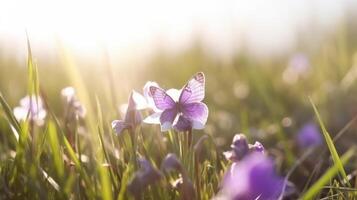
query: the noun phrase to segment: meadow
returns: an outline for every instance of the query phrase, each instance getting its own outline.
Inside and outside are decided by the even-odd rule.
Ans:
[[[78,59],[62,46],[53,59],[38,58],[31,47],[31,37],[28,41],[28,60],[20,61],[0,55],[0,199],[212,199],[355,199],[357,194],[355,133],[356,127],[357,62],[355,30],[346,24],[327,36],[319,46],[310,47],[302,41],[301,48],[282,56],[258,59],[243,50],[228,59],[222,60],[208,52],[198,43],[182,52],[171,54],[159,50],[148,62],[135,67],[113,67],[106,58],[96,63]],[[173,94],[171,88],[180,90]]]

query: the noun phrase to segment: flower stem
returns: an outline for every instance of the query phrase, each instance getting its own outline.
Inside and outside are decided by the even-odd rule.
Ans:
[[[138,169],[137,164],[136,148],[135,135],[135,131],[133,129],[129,129],[130,139],[131,139],[132,153],[132,160],[134,165],[134,169]]]

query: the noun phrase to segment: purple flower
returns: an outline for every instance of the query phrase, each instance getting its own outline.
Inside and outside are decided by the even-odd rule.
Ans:
[[[149,185],[153,184],[158,181],[162,178],[162,174],[158,170],[153,167],[149,161],[143,158],[141,158],[140,160],[139,158],[140,167],[139,171],[137,171],[134,175],[134,176],[128,185],[128,190],[135,198],[136,199],[140,199],[141,196],[143,192]]]
[[[292,84],[296,83],[298,79],[305,76],[308,72],[310,68],[310,63],[309,59],[305,54],[301,53],[296,53],[298,54],[293,55],[291,59],[289,61],[287,68],[284,70],[283,75],[283,79],[286,83],[291,84]]]
[[[180,131],[184,130],[197,129],[203,129],[208,117],[208,110],[207,105],[201,102],[204,98],[205,94],[205,78],[203,73],[199,72],[191,78],[185,86],[179,91],[175,89],[171,89],[166,91],[159,87],[155,86],[150,86],[150,93],[155,104],[155,105],[160,111],[148,117],[148,119],[144,121],[149,123],[159,119],[161,126],[161,131],[167,131],[173,127]]]
[[[26,96],[20,100],[20,106],[14,108],[13,112],[16,119],[20,121],[24,121],[27,119],[34,122],[38,125],[40,126],[44,124],[44,120],[47,114],[46,110],[44,109],[43,104],[41,97],[30,96]]]
[[[155,104],[151,95],[149,89],[151,86],[159,87],[157,83],[156,82],[148,81],[145,85],[143,89],[143,95],[135,91],[132,92],[132,98],[135,103],[135,106],[137,110],[150,109],[154,111],[155,112],[160,112],[160,110],[156,108]]]
[[[236,134],[233,139],[233,141],[231,145],[231,150],[224,153],[225,158],[234,162],[241,160],[250,153],[254,152],[263,153],[264,153],[264,148],[262,144],[256,141],[254,145],[248,144],[248,142],[244,134]]]
[[[158,87],[160,86],[155,82],[149,81],[144,85],[143,92],[143,94],[146,101],[146,108],[149,108],[155,111],[156,112],[160,112],[160,111],[155,105],[155,103],[152,96],[150,92],[150,88],[151,86]]]
[[[141,125],[142,118],[141,114],[138,110],[136,105],[137,105],[133,97],[135,93],[135,91],[133,91],[130,96],[128,102],[128,104],[124,120],[114,120],[112,123],[112,127],[115,131],[116,133],[120,135],[124,130],[129,129],[135,129],[140,123]]]
[[[291,58],[289,62],[288,67],[293,68],[295,72],[301,74],[305,73],[309,70],[310,66],[310,62],[308,57],[303,53],[297,53]]]
[[[251,152],[255,152],[264,153],[264,147],[260,142],[256,141],[254,144],[254,145],[249,144],[250,153]]]
[[[322,138],[321,134],[316,124],[312,123],[308,123],[304,125],[298,133],[297,139],[298,141],[298,143],[301,148],[314,147],[322,144],[323,141]]]
[[[166,171],[164,172],[169,172],[175,170],[180,172],[181,173],[183,169],[183,168],[179,160],[175,154],[171,153],[169,153],[164,159],[161,164],[161,170]]]
[[[61,95],[64,100],[65,104],[66,104],[67,114],[70,120],[71,119],[76,119],[77,117],[84,118],[86,114],[86,110],[85,107],[81,104],[77,98],[75,90],[73,87],[67,87],[61,90]]]
[[[267,157],[264,154],[254,153],[248,156],[238,163],[234,163],[227,171],[224,178],[223,182],[222,189],[219,194],[219,197],[223,197],[223,199],[246,200],[262,199],[267,200],[274,200],[278,199],[282,192],[283,187],[284,183],[284,179],[276,174],[274,170],[274,164],[272,160]]]

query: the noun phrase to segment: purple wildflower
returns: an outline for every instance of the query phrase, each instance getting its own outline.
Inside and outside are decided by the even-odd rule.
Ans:
[[[305,76],[308,72],[310,68],[310,63],[309,59],[305,54],[301,53],[296,53],[298,54],[293,55],[291,59],[289,61],[287,68],[284,70],[283,75],[283,79],[286,83],[291,84],[293,84],[297,82],[297,80]]]
[[[164,159],[161,164],[161,170],[166,171],[164,172],[169,172],[175,170],[180,172],[181,173],[183,169],[183,168],[179,160],[175,154],[171,153],[169,153]]]
[[[136,102],[135,101],[133,97],[135,92],[133,91],[130,96],[128,102],[128,104],[124,120],[114,120],[112,123],[112,127],[115,131],[116,133],[120,135],[124,130],[129,129],[134,129],[141,123],[142,119],[141,113],[138,111]]]
[[[128,190],[135,198],[136,199],[142,199],[140,198],[146,187],[147,188],[149,185],[153,184],[158,181],[162,178],[162,174],[158,170],[153,167],[149,161],[143,158],[141,158],[140,160],[139,158],[140,167],[139,171],[137,171],[134,175],[133,179],[131,181],[128,185]]]
[[[203,73],[199,72],[190,79],[186,85],[180,91],[173,89],[166,91],[159,87],[155,86],[150,86],[150,92],[156,107],[161,111],[149,117],[149,119],[145,122],[154,121],[150,119],[159,119],[161,126],[161,131],[167,131],[173,127],[180,131],[190,129],[203,129],[208,117],[208,109],[206,105],[202,101],[205,95],[205,78]]]
[[[310,66],[310,62],[308,57],[303,53],[297,53],[291,58],[288,65],[289,67],[294,69],[294,71],[300,74],[306,73],[309,70]]]
[[[40,126],[44,124],[44,120],[47,114],[46,110],[44,108],[43,103],[41,97],[30,96],[26,96],[20,100],[20,106],[14,108],[13,112],[16,119],[20,121],[24,121],[27,119],[34,122],[38,125]]]
[[[149,81],[144,85],[143,91],[143,95],[146,101],[146,108],[152,109],[155,112],[160,112],[160,111],[155,105],[155,103],[152,96],[150,92],[150,88],[151,86],[158,87],[160,86],[155,82]]]
[[[260,142],[256,141],[254,144],[254,145],[249,144],[249,148],[251,152],[255,152],[264,153],[264,147]]]
[[[82,118],[84,118],[86,114],[86,111],[85,107],[81,104],[77,98],[75,90],[73,87],[67,87],[63,89],[62,88],[61,94],[62,98],[63,98],[66,105],[67,113],[70,119],[75,119],[79,117]]]
[[[323,141],[321,135],[321,134],[316,124],[310,122],[310,123],[305,124],[298,133],[297,139],[298,141],[299,146],[302,148],[313,147],[321,145]]]
[[[259,153],[264,153],[264,148],[262,144],[256,141],[254,145],[248,144],[248,142],[246,138],[243,134],[236,134],[233,139],[233,141],[231,145],[231,150],[226,152],[224,152],[225,158],[234,162],[241,160],[250,153],[258,152]]]
[[[145,85],[143,89],[143,95],[135,91],[132,92],[132,98],[136,104],[135,105],[135,106],[137,110],[150,109],[154,111],[154,112],[158,112],[161,111],[157,109],[155,105],[152,97],[149,91],[149,88],[152,86],[159,87],[157,83],[156,82],[148,81]]]
[[[228,169],[224,178],[222,190],[218,196],[224,199],[245,200],[260,199],[269,200],[273,200],[278,199],[282,192],[283,187],[284,183],[284,179],[276,174],[274,170],[274,165],[273,161],[264,155],[258,153],[254,153],[244,158],[240,163],[235,163]]]

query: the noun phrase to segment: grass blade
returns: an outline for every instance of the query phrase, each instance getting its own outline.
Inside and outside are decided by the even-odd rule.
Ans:
[[[27,62],[28,70],[28,81],[29,81],[28,85],[29,91],[28,91],[30,96],[33,95],[35,95],[37,102],[37,98],[39,94],[39,85],[38,74],[38,70],[36,65],[33,60],[32,52],[30,43],[29,38],[27,35],[28,58]]]
[[[100,154],[100,159],[98,164],[98,170],[100,175],[101,185],[102,192],[101,192],[103,200],[104,199],[113,199],[111,189],[111,181],[109,177],[109,174],[114,182],[114,178],[111,172],[112,172],[111,169],[112,165],[106,168],[99,163],[105,161],[106,159],[109,164],[110,162],[106,152],[102,135],[104,131],[103,126],[102,112],[98,98],[96,98],[97,103],[98,125],[98,132],[100,143],[102,147],[103,152],[101,153]]]
[[[2,107],[3,111],[4,111],[8,121],[9,121],[10,125],[14,127],[16,129],[17,133],[20,133],[21,131],[20,125],[19,122],[18,122],[13,114],[12,110],[9,105],[4,98],[1,93],[0,91],[0,103]]]
[[[347,181],[347,176],[345,171],[341,160],[336,149],[332,139],[331,138],[325,127],[318,111],[316,107],[311,98],[309,98],[311,104],[312,104],[314,111],[319,123],[322,130],[323,135],[326,141],[328,148],[330,152],[335,165],[338,167],[338,170],[343,179]]]
[[[332,167],[328,169],[322,177],[311,186],[307,192],[303,195],[302,199],[305,200],[313,199],[320,191],[339,171],[340,170],[338,164],[335,163]],[[348,162],[354,154],[355,150],[356,149],[352,148],[341,157],[341,163],[344,164]]]
[[[60,146],[55,125],[52,121],[49,121],[48,126],[48,131],[49,141],[53,156],[54,164],[58,177],[63,177],[64,173],[64,167],[61,150],[60,151]]]

